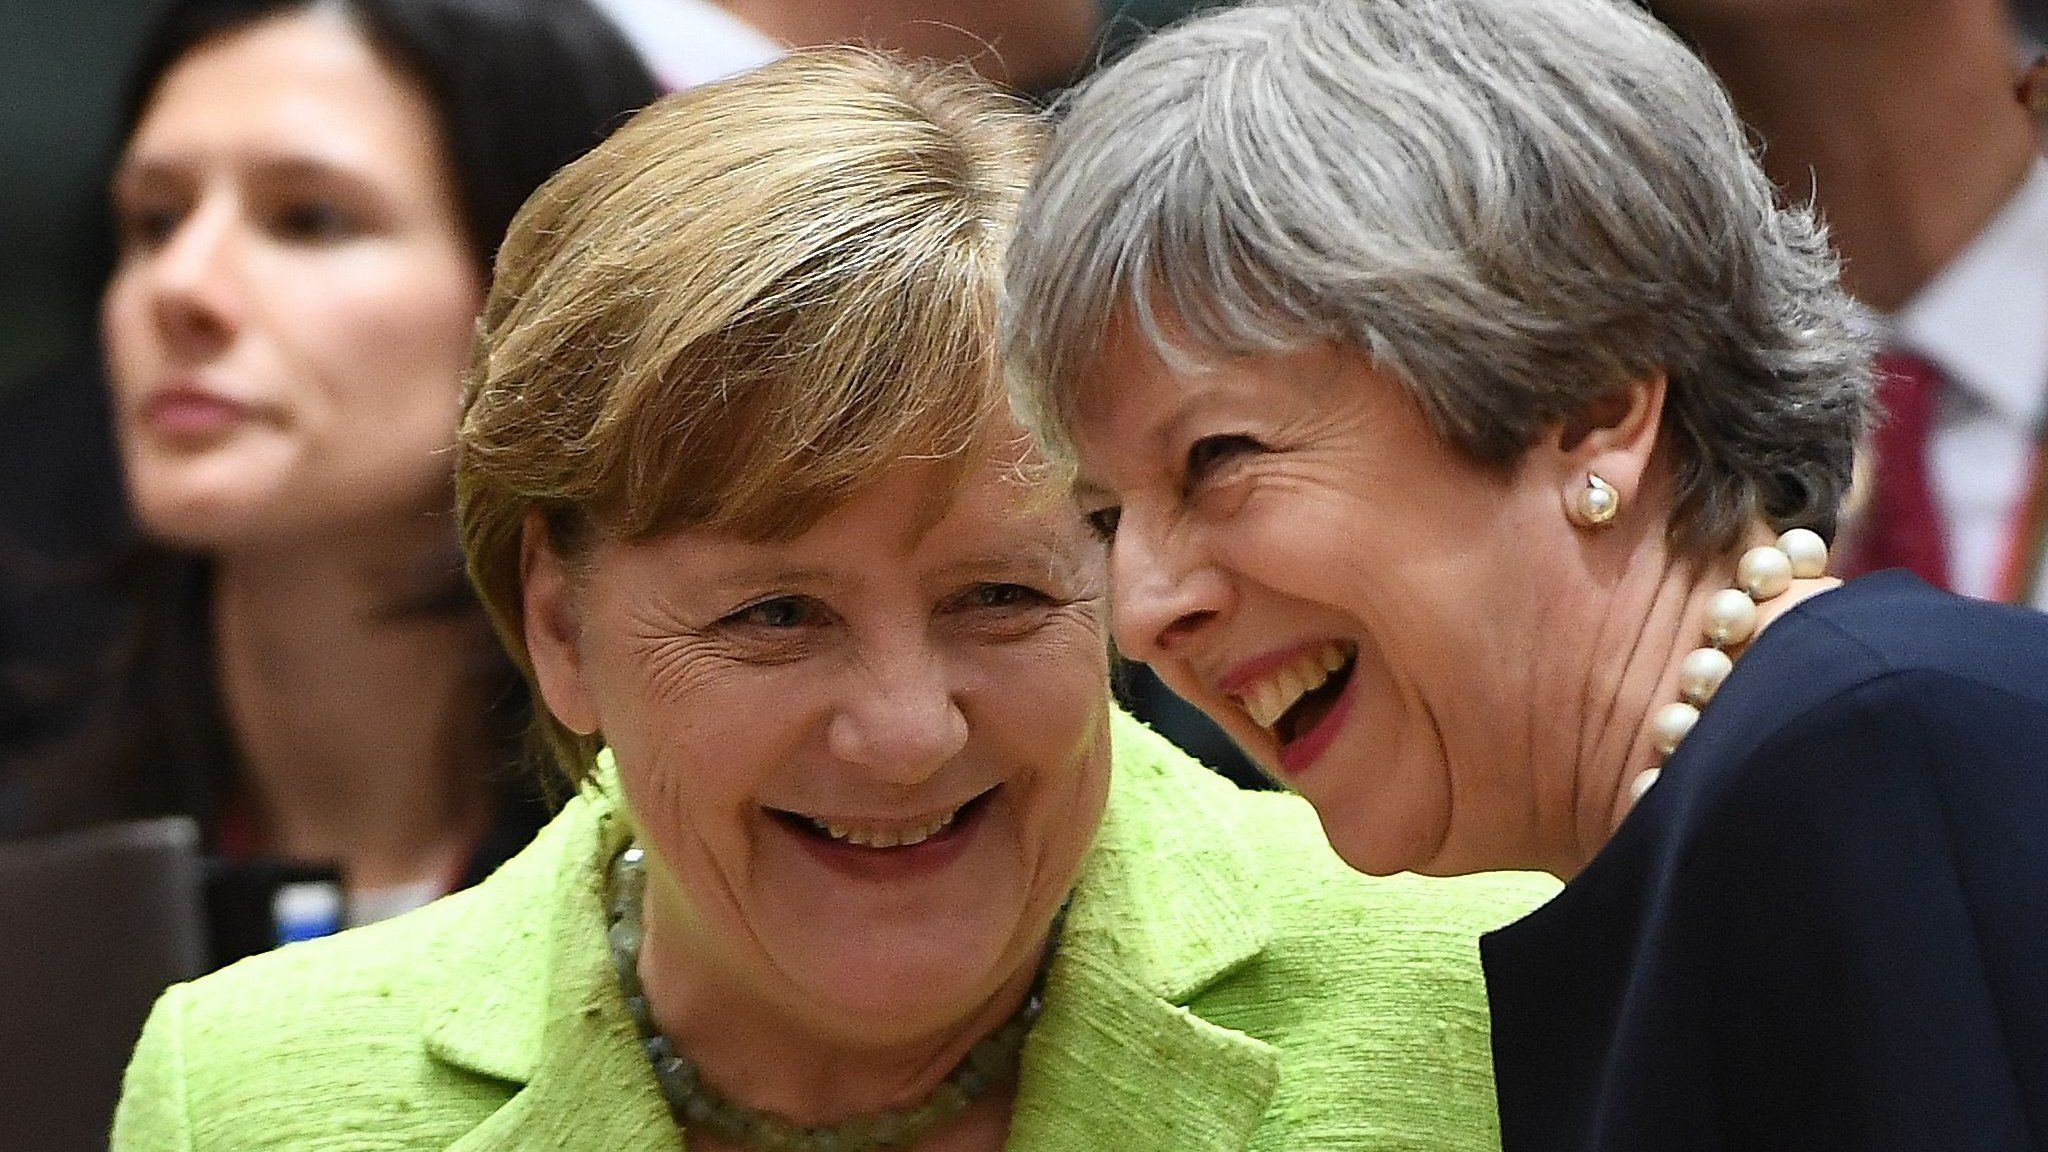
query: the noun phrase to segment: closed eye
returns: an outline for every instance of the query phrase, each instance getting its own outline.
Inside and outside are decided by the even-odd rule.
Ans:
[[[1120,521],[1121,511],[1120,506],[1109,506],[1085,513],[1085,518],[1091,530],[1100,540],[1107,542],[1113,539]]]
[[[1052,598],[1038,590],[1021,584],[1002,582],[990,582],[973,585],[956,599],[958,606],[969,609],[999,609],[1041,606],[1052,602]]]
[[[1184,484],[1191,486],[1203,480],[1220,466],[1244,455],[1264,451],[1264,446],[1251,436],[1240,434],[1218,434],[1199,438],[1189,446],[1184,467]]]

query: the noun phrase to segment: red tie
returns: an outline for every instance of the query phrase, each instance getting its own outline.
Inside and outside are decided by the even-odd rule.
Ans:
[[[1886,568],[1907,568],[1937,587],[1948,588],[1948,561],[1942,520],[1936,503],[1928,457],[1928,447],[1937,395],[1945,383],[1933,363],[1910,353],[1889,350],[1877,358],[1878,398],[1884,415],[1872,439],[1875,467],[1872,499],[1862,514],[1846,572],[1849,576]]]

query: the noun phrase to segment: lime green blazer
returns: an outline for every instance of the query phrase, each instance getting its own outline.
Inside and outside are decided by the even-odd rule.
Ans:
[[[1528,876],[1366,879],[1349,872],[1326,847],[1310,809],[1294,796],[1245,793],[1211,774],[1131,719],[1117,717],[1110,803],[1073,897],[1062,946],[1049,972],[1045,1007],[1022,1056],[1009,1148],[1015,1152],[1401,1149],[1490,1152],[1498,1147],[1488,1029],[1476,937],[1550,896],[1555,884]],[[154,1009],[128,1070],[112,1137],[115,1150],[415,1149],[679,1152],[684,1144],[653,1078],[610,968],[601,895],[607,864],[627,834],[612,787],[597,784],[572,801],[527,849],[479,886],[392,921],[281,949],[168,991]]]

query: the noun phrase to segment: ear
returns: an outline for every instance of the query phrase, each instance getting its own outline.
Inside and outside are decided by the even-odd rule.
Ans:
[[[591,735],[600,728],[594,700],[585,682],[585,668],[578,609],[568,567],[554,547],[544,519],[537,509],[528,510],[522,526],[521,555],[522,608],[524,637],[543,703],[561,724],[580,735]]]
[[[1599,476],[1617,491],[1622,509],[1634,506],[1643,489],[1660,434],[1667,380],[1661,370],[1629,382],[1595,400],[1559,426],[1552,435],[1539,443],[1535,451],[1548,482],[1554,484],[1561,498],[1569,503],[1585,488],[1589,474]]]

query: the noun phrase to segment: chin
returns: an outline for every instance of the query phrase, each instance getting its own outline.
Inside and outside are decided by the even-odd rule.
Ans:
[[[1443,846],[1439,837],[1429,835],[1421,826],[1374,818],[1371,810],[1378,806],[1352,799],[1334,811],[1319,803],[1315,807],[1326,838],[1338,857],[1354,871],[1379,878],[1406,872],[1442,874],[1431,869]]]
[[[951,1029],[975,1014],[1015,974],[1016,966],[1004,952],[1007,940],[978,943],[953,936],[942,926],[915,933],[877,933],[871,939],[844,940],[807,949],[801,979],[809,998],[832,1019],[828,1031],[840,1032],[858,1046],[882,1048],[914,1043]],[[1036,965],[1036,953],[1024,963]]]
[[[291,518],[279,478],[266,469],[252,469],[239,460],[205,458],[183,462],[131,461],[126,478],[130,506],[138,526],[152,540],[195,551],[221,550],[277,532],[277,521]]]
[[[235,495],[204,492],[137,498],[132,501],[135,518],[143,533],[153,541],[194,552],[225,551],[265,535],[263,509]]]
[[[1403,859],[1400,854],[1386,852],[1384,846],[1373,838],[1353,829],[1335,830],[1325,821],[1325,834],[1337,856],[1352,870],[1369,876],[1382,877],[1415,870],[1415,866]]]

